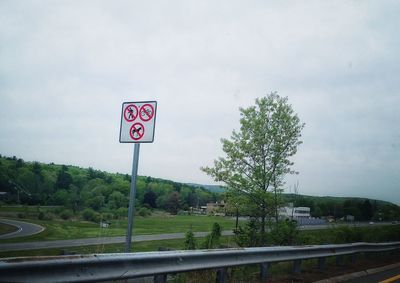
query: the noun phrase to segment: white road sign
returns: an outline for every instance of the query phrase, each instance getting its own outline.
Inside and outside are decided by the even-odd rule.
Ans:
[[[122,143],[152,143],[154,140],[154,136],[156,115],[157,101],[143,101],[141,102],[123,102],[122,107],[120,133],[119,141]]]

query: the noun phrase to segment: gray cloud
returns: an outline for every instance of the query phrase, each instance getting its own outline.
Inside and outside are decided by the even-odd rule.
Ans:
[[[117,172],[130,172],[133,146],[118,143],[120,108],[123,101],[158,100],[158,108],[155,143],[141,146],[139,174],[190,182],[213,183],[198,169],[222,154],[219,138],[230,136],[232,129],[238,128],[239,108],[253,104],[255,98],[276,90],[290,101],[306,125],[301,146],[295,160],[299,175],[287,178],[287,187],[299,179],[301,194],[345,195],[371,197],[400,202],[399,188],[399,133],[400,117],[396,111],[400,103],[398,75],[400,66],[398,48],[400,39],[397,35],[399,5],[396,1],[362,2],[312,1],[308,2],[282,1],[276,3],[228,1],[211,2],[181,1],[134,2],[128,1],[57,1],[26,1],[22,4],[14,1],[1,1],[0,9],[0,154],[20,156],[27,160],[75,164]]]

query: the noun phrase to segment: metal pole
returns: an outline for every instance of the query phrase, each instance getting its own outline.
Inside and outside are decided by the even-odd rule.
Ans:
[[[131,243],[134,213],[135,209],[134,204],[135,206],[136,185],[138,166],[139,157],[140,143],[135,143],[134,149],[133,160],[132,168],[131,183],[130,198],[129,202],[128,223],[127,231],[126,235],[125,252],[129,253],[131,249]]]

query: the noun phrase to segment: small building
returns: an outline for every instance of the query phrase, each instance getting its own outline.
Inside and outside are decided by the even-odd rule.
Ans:
[[[206,209],[206,213],[209,214],[214,214],[225,215],[225,204],[223,200],[222,202],[208,203],[207,204]]]
[[[311,217],[310,210],[310,208],[308,207],[298,207],[284,206],[286,207],[281,207],[279,210],[279,214],[280,218],[287,219],[309,218]]]
[[[112,224],[108,221],[101,221],[100,224],[100,228],[107,228]]]
[[[189,209],[189,213],[192,214],[206,214],[206,208],[208,207],[204,206],[199,206],[201,207],[190,207]]]

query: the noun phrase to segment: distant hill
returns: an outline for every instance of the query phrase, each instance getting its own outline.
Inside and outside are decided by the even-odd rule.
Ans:
[[[185,183],[188,185],[197,188],[203,188],[214,193],[221,193],[225,192],[225,188],[221,186],[217,185],[207,185],[191,183]]]
[[[2,192],[0,203],[45,206],[53,205],[64,206],[69,212],[86,211],[92,214],[97,213],[107,214],[117,217],[125,215],[129,201],[130,184],[131,179],[129,174],[110,173],[90,168],[82,168],[70,165],[57,165],[53,163],[48,164],[37,162],[29,162],[15,156],[9,157],[0,155],[0,192]],[[222,195],[213,192],[202,187],[195,188],[186,184],[147,176],[138,176],[136,186],[136,204],[139,212],[140,207],[151,209],[162,209],[175,214],[180,210],[187,210],[191,207],[205,205],[209,202],[213,202],[222,200]]]
[[[325,202],[344,203],[345,201],[349,201],[362,202],[366,200],[370,200],[371,202],[375,202],[381,205],[393,205],[393,203],[387,201],[371,199],[359,197],[347,197],[325,196],[315,196],[298,194],[298,195],[291,193],[283,193],[282,195],[286,203],[287,202],[296,202],[297,199],[307,200],[319,203],[320,202]],[[186,183],[187,185],[192,186],[196,188],[202,188],[215,193],[223,193],[227,190],[225,187],[217,185],[210,185],[191,183]]]
[[[61,205],[73,212],[87,210],[91,210],[97,213],[109,214],[118,217],[125,214],[129,200],[130,180],[129,174],[110,173],[89,168],[81,168],[76,166],[66,165],[47,164],[36,162],[26,162],[21,158],[0,156],[0,192],[3,192],[0,203],[12,204],[49,205]],[[138,207],[163,209],[174,213],[211,202],[221,201],[223,197],[224,187],[217,185],[207,185],[191,183],[182,183],[146,176],[138,176],[136,190],[136,200]],[[328,196],[324,197],[292,194],[284,194],[281,196],[283,205],[291,202],[296,206],[303,206],[310,207],[312,216],[318,217],[331,215],[338,219],[348,215],[353,215],[356,219],[361,221],[370,219],[395,220],[400,219],[400,207],[389,202],[364,198],[334,197]]]
[[[344,203],[345,201],[362,202],[368,200],[375,203],[379,205],[396,205],[392,203],[387,201],[371,199],[359,197],[347,197],[325,196],[320,196],[300,195],[302,194],[297,195],[292,193],[286,193],[284,194],[283,195],[285,200],[289,202],[295,202],[296,199],[303,199],[312,201],[317,202],[325,202]]]

